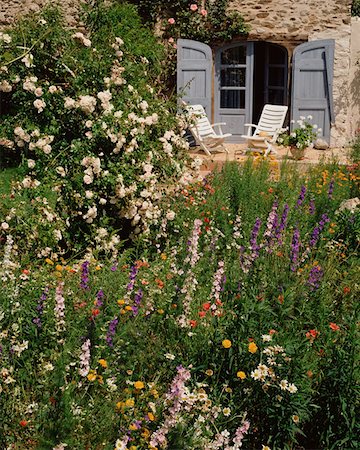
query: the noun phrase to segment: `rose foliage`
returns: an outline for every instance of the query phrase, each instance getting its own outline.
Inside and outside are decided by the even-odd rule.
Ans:
[[[0,83],[1,99],[0,150],[2,163],[14,162],[20,165],[22,179],[14,186],[7,212],[3,211],[6,222],[6,235],[23,239],[22,245],[39,256],[48,256],[55,250],[58,254],[84,250],[90,243],[98,250],[115,251],[118,243],[130,237],[150,233],[152,227],[166,226],[167,220],[173,220],[174,214],[162,201],[163,195],[170,184],[186,178],[185,150],[189,144],[182,138],[184,125],[176,116],[176,101],[165,96],[161,84],[162,63],[166,61],[164,48],[158,43],[152,32],[143,26],[135,8],[128,4],[100,4],[85,11],[83,20],[85,27],[81,32],[67,29],[59,11],[51,8],[20,21],[13,29],[0,34]]]

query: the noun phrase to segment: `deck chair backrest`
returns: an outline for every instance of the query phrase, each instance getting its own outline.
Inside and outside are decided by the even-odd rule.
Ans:
[[[190,128],[198,134],[200,138],[208,136],[214,134],[214,130],[210,123],[203,106],[201,105],[187,105],[186,110],[192,115],[195,120],[194,126]]]
[[[288,108],[287,106],[265,104],[260,118],[254,133],[254,136],[259,135],[260,132],[265,132],[272,136],[273,138],[276,137],[280,130],[283,126],[287,112]]]

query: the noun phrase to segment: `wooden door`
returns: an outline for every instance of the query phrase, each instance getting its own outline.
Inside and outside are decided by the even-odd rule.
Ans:
[[[334,52],[334,39],[307,42],[295,48],[293,59],[291,116],[294,121],[298,120],[302,116],[306,116],[311,115],[313,118],[312,123],[318,125],[322,132],[319,136],[323,138],[330,144],[330,127],[334,120],[332,89]]]
[[[244,42],[227,45],[218,50],[216,54],[215,63],[215,88],[214,92],[215,112],[215,122],[225,122],[224,132],[233,133],[228,142],[241,142],[240,136],[246,132],[244,124],[251,122],[252,112],[253,48],[253,42]]]

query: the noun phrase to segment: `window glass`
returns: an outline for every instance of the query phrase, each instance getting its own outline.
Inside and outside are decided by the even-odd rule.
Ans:
[[[246,46],[237,46],[239,47],[234,47],[224,50],[221,54],[221,64],[246,64]]]
[[[224,68],[226,69],[221,69],[221,86],[232,87],[245,87],[246,77],[246,68]]]
[[[228,108],[241,109],[245,109],[245,90],[221,90],[220,95],[220,108]]]

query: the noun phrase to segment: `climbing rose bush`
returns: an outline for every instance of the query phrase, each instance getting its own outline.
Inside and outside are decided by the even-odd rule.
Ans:
[[[164,50],[149,31],[142,26],[135,9],[131,6],[115,4],[87,10],[84,16],[86,31],[76,32],[66,29],[61,14],[56,9],[47,9],[42,14],[23,19],[14,29],[0,35],[0,85],[3,115],[0,127],[0,146],[7,158],[20,164],[23,177],[14,187],[14,197],[20,193],[30,199],[35,208],[24,225],[19,217],[25,207],[15,201],[7,215],[9,228],[2,231],[7,235],[18,232],[18,224],[27,237],[27,246],[32,247],[38,256],[47,256],[51,253],[63,253],[66,249],[81,250],[91,243],[98,250],[115,251],[120,241],[142,234],[149,234],[152,227],[165,226],[175,215],[161,204],[163,194],[173,182],[182,182],[186,177],[184,154],[189,145],[183,138],[185,123],[177,118],[175,100],[168,100],[156,78],[160,75],[160,62],[164,57]],[[52,191],[52,202],[43,199],[48,191]],[[35,224],[40,215],[42,224]]]

